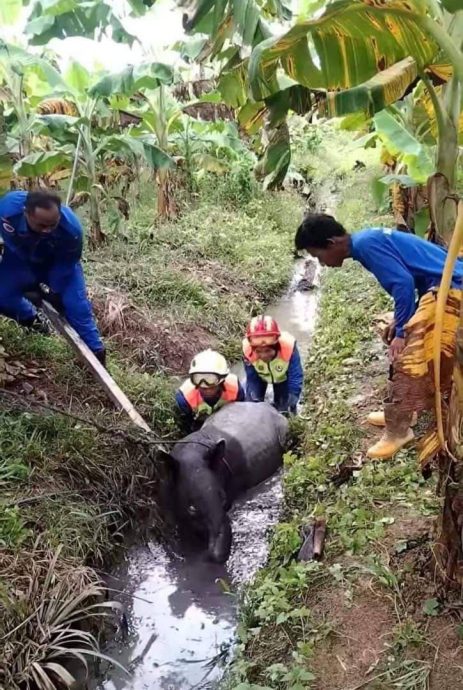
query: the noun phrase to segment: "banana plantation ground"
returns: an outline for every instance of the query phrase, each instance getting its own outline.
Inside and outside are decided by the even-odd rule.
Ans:
[[[387,361],[373,320],[391,307],[372,280],[358,266],[324,275],[318,324],[306,369],[305,408],[293,429],[297,448],[286,456],[284,516],[272,538],[269,563],[243,595],[238,654],[226,683],[235,690],[280,689],[352,690],[362,688],[421,690],[455,688],[463,683],[459,606],[442,599],[432,561],[432,529],[438,510],[434,480],[422,480],[414,451],[404,451],[392,462],[362,465],[363,451],[372,437],[362,420],[380,402]],[[163,478],[154,447],[140,443],[58,339],[27,335],[11,322],[0,321],[4,361],[0,437],[0,490],[0,635],[3,639],[0,660],[0,688],[20,688],[28,677],[41,684],[37,661],[53,664],[66,648],[90,650],[96,643],[80,620],[92,618],[91,603],[101,595],[98,573],[107,568],[127,528],[164,530],[155,502]],[[302,213],[302,200],[293,193],[260,193],[246,175],[206,179],[195,198],[184,202],[179,220],[152,226],[152,189],[146,185],[124,237],[112,238],[107,246],[86,254],[86,270],[96,310],[110,353],[109,370],[159,436],[172,439],[177,433],[172,392],[196,350],[217,345],[231,360],[239,355],[241,332],[248,315],[282,292],[292,272],[292,238]],[[312,204],[335,211],[349,229],[391,222],[370,196],[370,181],[378,172],[377,153],[351,151],[349,138],[332,130],[327,137],[295,152],[295,163],[312,180]],[[301,542],[300,529],[313,515],[326,517],[329,532],[323,562],[299,565],[294,559]],[[77,631],[62,639],[63,624],[77,623]]]
[[[380,335],[380,318],[392,306],[374,280],[360,266],[351,264],[348,269],[324,273],[318,323],[306,368],[305,408],[294,429],[300,440],[299,449],[286,455],[284,482],[284,518],[273,534],[269,563],[244,595],[240,631],[240,651],[231,688],[242,690],[286,689],[341,690],[377,689],[442,690],[460,687],[463,682],[461,603],[444,596],[432,556],[433,529],[439,509],[435,479],[423,480],[414,450],[403,450],[391,461],[376,464],[366,460],[364,451],[379,433],[364,423],[367,413],[380,407],[388,365]],[[371,167],[337,179],[337,216],[349,229],[391,223],[391,218],[379,215],[370,194]],[[297,563],[295,557],[301,545],[301,528],[314,516],[326,518],[329,532],[323,562]]]
[[[147,447],[131,436],[117,433],[127,427],[126,420],[113,412],[94,382],[59,339],[23,333],[14,323],[1,319],[0,332],[3,347],[0,440],[0,550],[0,636],[3,640],[0,656],[0,688],[19,688],[28,677],[40,681],[33,663],[53,662],[70,647],[90,649],[96,642],[82,633],[61,637],[62,626],[93,614],[86,608],[100,593],[95,567],[101,568],[120,545],[124,529],[164,529],[155,504],[161,469],[156,460],[155,446]],[[109,370],[158,435],[164,438],[178,435],[173,402],[178,376],[185,376],[193,354],[207,346],[219,346],[231,357],[238,356],[242,329],[249,312],[283,290],[292,271],[291,239],[302,210],[294,194],[264,195],[256,190],[248,175],[249,188],[236,179],[211,180],[176,222],[152,227],[152,189],[147,187],[124,239],[112,239],[106,248],[86,253],[86,270],[98,320],[109,348]],[[85,420],[97,421],[100,430]]]

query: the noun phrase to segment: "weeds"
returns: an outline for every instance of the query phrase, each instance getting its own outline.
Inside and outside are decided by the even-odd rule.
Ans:
[[[413,659],[397,662],[393,662],[386,671],[373,675],[368,681],[356,686],[351,690],[360,690],[360,688],[367,688],[375,689],[386,688],[405,690],[428,690],[431,671],[432,667],[430,663],[422,660]]]
[[[14,690],[33,687],[37,690],[58,690],[63,687],[71,687],[76,680],[68,669],[71,659],[88,671],[87,658],[100,656],[97,638],[89,629],[91,622],[106,616],[118,604],[103,601],[105,589],[92,570],[81,565],[76,561],[63,560],[59,548],[54,552],[37,550],[14,557],[3,557],[0,567],[0,582],[4,583],[0,598],[0,634],[2,642],[2,655],[0,659],[0,686]]]
[[[164,527],[157,502],[162,471],[154,452],[124,438],[99,434],[92,426],[58,414],[40,414],[27,400],[44,402],[87,418],[99,418],[105,426],[120,427],[128,422],[109,407],[104,395],[59,338],[27,333],[10,320],[0,319],[0,338],[11,363],[21,363],[11,385],[22,394],[21,404],[2,400],[0,421],[0,635],[3,639],[0,654],[0,688],[50,690],[69,686],[73,682],[67,662],[72,659],[85,667],[87,656],[97,654],[96,618],[109,613],[110,605],[101,603],[102,584],[86,564],[101,565],[120,543],[122,530],[131,526],[152,531]],[[178,433],[174,410],[174,390],[180,380],[169,375],[186,375],[193,354],[209,346],[220,347],[228,357],[238,356],[244,324],[252,312],[260,310],[287,284],[292,268],[291,238],[301,212],[297,196],[258,194],[247,169],[243,167],[213,186],[209,178],[198,182],[197,203],[184,208],[183,217],[165,224],[152,225],[152,200],[144,189],[127,236],[112,239],[109,245],[86,256],[85,270],[109,353],[108,369],[159,437],[172,437]],[[218,208],[216,200],[222,194],[227,198]]]
[[[229,207],[208,202],[186,212],[181,218],[153,229],[145,226],[146,210],[141,206],[135,213],[131,237],[126,241],[114,240],[109,248],[96,252],[86,268],[96,292],[110,289],[129,295],[135,307],[150,312],[168,309],[168,313],[172,316],[170,329],[177,324],[198,324],[218,337],[227,354],[236,354],[236,349],[229,347],[231,339],[239,342],[244,324],[254,310],[259,310],[285,287],[291,274],[292,260],[292,235],[301,215],[299,204],[294,195],[268,195],[255,197],[239,207]],[[126,266],[130,269],[121,273],[121,266]]]
[[[436,502],[432,486],[426,485],[420,474],[412,451],[401,452],[393,463],[369,464],[353,471],[351,480],[339,487],[331,479],[345,462],[352,465],[365,443],[365,427],[360,424],[357,409],[348,401],[362,397],[362,388],[373,379],[380,382],[382,375],[378,352],[373,346],[375,336],[371,325],[374,315],[385,310],[387,302],[368,276],[352,264],[341,273],[332,272],[326,276],[319,320],[306,369],[306,406],[302,416],[306,425],[301,449],[286,454],[284,483],[285,519],[274,531],[267,570],[257,576],[245,600],[241,634],[241,656],[233,682],[239,687],[241,680],[272,688],[310,688],[329,678],[329,665],[320,679],[318,655],[322,649],[329,650],[340,631],[336,621],[337,610],[329,611],[325,617],[318,604],[318,593],[323,598],[336,597],[340,591],[347,606],[354,606],[363,591],[386,602],[397,625],[390,633],[393,637],[391,652],[358,687],[422,690],[428,687],[431,663],[412,657],[412,650],[420,650],[428,644],[420,625],[409,617],[403,594],[404,582],[384,543],[399,511],[424,516],[436,514]],[[329,534],[324,563],[295,563],[294,559],[301,544],[301,526],[314,515],[327,518]],[[354,688],[355,682],[346,683],[342,687]]]

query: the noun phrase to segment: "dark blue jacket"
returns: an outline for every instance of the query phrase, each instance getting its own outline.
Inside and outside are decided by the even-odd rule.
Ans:
[[[59,224],[56,229],[47,234],[40,234],[32,231],[28,228],[24,209],[27,193],[22,191],[8,193],[0,199],[0,236],[4,244],[4,255],[0,267],[4,291],[0,283],[0,294],[3,300],[2,305],[3,313],[10,315],[10,310],[14,312],[13,318],[19,320],[33,317],[35,310],[27,300],[18,297],[16,305],[11,304],[11,288],[17,283],[18,296],[24,288],[24,273],[30,272],[32,281],[45,283],[62,298],[65,314],[70,323],[94,352],[101,351],[103,345],[86,292],[84,277],[80,261],[82,253],[83,231],[79,219],[69,207],[62,207]]]
[[[441,281],[447,254],[445,249],[412,234],[390,229],[367,229],[351,235],[351,257],[360,263],[375,276],[384,289],[393,297],[395,305],[396,336],[404,337],[404,326],[416,311],[416,291],[419,298],[430,289],[439,285]],[[453,276],[452,287],[463,288],[463,262],[458,259]]]
[[[28,230],[24,209],[27,192],[18,191],[8,193],[0,199],[0,233],[6,247],[12,251],[19,257],[33,266],[52,270],[56,281],[61,282],[80,260],[82,255],[83,233],[81,224],[75,213],[69,207],[61,206],[61,215],[58,227],[52,232],[46,235],[41,235]]]
[[[176,403],[180,411],[186,416],[193,415],[193,412],[190,406],[185,397],[180,389],[177,390],[175,395]],[[245,395],[244,390],[240,382],[238,380],[238,392],[237,401],[242,402],[245,400]],[[211,406],[215,405],[219,400],[222,394],[219,394],[215,400],[210,401]]]

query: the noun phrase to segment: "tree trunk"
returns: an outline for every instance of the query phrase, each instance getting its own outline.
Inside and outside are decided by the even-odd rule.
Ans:
[[[177,214],[177,205],[175,199],[175,187],[172,176],[169,170],[158,170],[156,175],[157,187],[157,211],[158,217],[162,219],[175,217]]]
[[[456,349],[451,394],[449,402],[441,401],[439,379],[435,374],[436,388],[436,415],[438,434],[442,450],[439,455],[439,479],[438,492],[443,498],[443,506],[438,526],[438,535],[434,550],[439,572],[446,585],[455,584],[463,585],[463,396],[463,301],[460,309],[459,324],[456,334]],[[450,286],[451,275],[463,241],[463,203],[460,203],[455,228],[444,271],[440,290],[447,290]],[[443,328],[443,295],[439,292],[436,314],[436,328]],[[440,335],[436,330],[434,346],[435,351],[434,362],[435,372],[440,369],[440,358],[437,339]]]
[[[436,118],[438,133],[438,140],[436,164],[436,173],[428,179],[428,192],[431,226],[428,239],[448,247],[456,221],[458,200],[454,193],[454,189],[459,151],[458,139],[461,93],[461,86],[455,75],[445,87],[441,96],[437,94],[429,80],[425,79],[425,83],[432,102]]]
[[[104,243],[106,236],[102,230],[101,223],[101,219],[99,207],[99,195],[97,190],[92,189],[90,197],[90,234],[89,238],[91,247],[96,247]]]
[[[4,116],[4,108],[2,103],[0,103],[0,194],[10,190],[12,175],[12,159],[8,152],[6,141],[7,131]]]
[[[456,219],[458,203],[458,197],[453,191],[449,184],[449,180],[444,174],[437,172],[428,179],[427,186],[428,190],[429,210],[431,222],[431,226],[428,237],[430,241],[447,246],[449,245]]]
[[[440,572],[448,586],[452,583],[463,584],[463,546],[462,542],[463,530],[463,315],[460,314],[460,326],[457,332],[457,351],[453,377],[452,390],[447,417],[446,434],[449,452],[444,451],[439,454],[439,493],[445,498],[438,526],[438,535],[435,552]]]
[[[87,172],[90,179],[90,193],[89,204],[90,226],[89,242],[91,247],[96,247],[104,243],[106,237],[102,229],[101,223],[100,206],[100,192],[97,185],[98,185],[95,156],[93,151],[90,127],[86,131],[82,132],[81,143],[86,161]]]

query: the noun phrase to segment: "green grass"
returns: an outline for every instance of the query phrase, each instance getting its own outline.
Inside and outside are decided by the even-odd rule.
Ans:
[[[284,482],[284,519],[276,528],[272,539],[268,566],[260,572],[246,594],[242,614],[241,637],[241,656],[235,666],[235,679],[230,687],[240,687],[239,681],[282,690],[311,687],[312,660],[320,645],[331,639],[332,627],[329,620],[317,619],[311,611],[318,593],[336,586],[351,587],[367,575],[374,578],[382,587],[393,590],[391,596],[400,597],[401,573],[387,569],[382,543],[389,527],[402,511],[414,516],[435,515],[436,501],[433,486],[426,483],[417,470],[415,452],[402,451],[393,462],[365,465],[349,483],[337,489],[330,479],[342,463],[357,454],[364,440],[364,431],[347,400],[361,390],[375,356],[371,346],[375,336],[370,328],[372,317],[384,308],[383,296],[371,279],[360,267],[351,264],[348,268],[326,274],[319,319],[306,370],[306,404],[302,421],[305,429],[301,451],[286,455]],[[404,682],[403,687],[418,689],[429,675],[430,664],[417,660],[414,665],[407,656],[413,631],[410,624],[396,633],[402,644],[402,652],[380,677],[389,682]],[[301,544],[300,529],[313,516],[326,517],[329,534],[323,563],[304,564],[295,562],[294,558]],[[282,664],[281,675],[268,673],[275,664]],[[298,673],[307,672],[306,684],[298,685]]]
[[[126,241],[116,240],[108,247],[93,254],[87,265],[88,282],[97,289],[110,288],[125,292],[136,305],[149,311],[165,311],[177,321],[195,322],[214,332],[227,348],[232,338],[239,340],[246,321],[253,312],[260,309],[282,291],[290,276],[292,264],[292,237],[302,214],[299,202],[293,194],[260,194],[242,206],[222,207],[205,202],[184,212],[178,219],[155,227],[146,227],[147,208],[141,205],[134,213],[130,235]],[[121,271],[121,265],[128,269]]]
[[[432,587],[432,573],[428,583],[413,562],[404,566],[396,556],[407,542],[390,537],[392,527],[403,519],[424,520],[434,518],[438,509],[434,483],[421,478],[414,449],[401,451],[392,462],[366,464],[338,489],[331,479],[345,462],[355,459],[366,443],[365,429],[358,411],[350,402],[370,385],[380,393],[387,374],[378,361],[378,337],[372,325],[374,316],[390,308],[390,301],[370,275],[359,265],[348,261],[342,269],[325,272],[317,325],[305,371],[305,408],[292,427],[299,444],[285,458],[283,518],[272,534],[268,563],[243,594],[238,653],[226,686],[234,690],[300,690],[321,689],[338,663],[332,649],[343,640],[337,623],[340,612],[355,607],[374,591],[382,610],[388,609],[392,623],[382,631],[388,648],[368,677],[353,677],[344,687],[428,689],[435,650],[441,641],[431,639],[420,605],[416,613],[411,599],[429,597],[426,586]],[[347,174],[352,162],[348,155],[338,170],[339,193],[335,216],[350,230],[390,223],[390,218],[374,208],[369,185],[375,166]],[[315,517],[327,519],[328,533],[323,562],[303,564],[294,559],[302,543],[301,527]],[[319,603],[333,598],[333,610],[320,614]],[[322,155],[318,177],[323,188],[325,159]],[[339,160],[343,153],[330,147],[330,158]],[[355,637],[357,631],[348,629],[341,634]],[[324,672],[320,658],[328,659]],[[377,616],[374,606],[367,616]],[[337,178],[331,174],[329,185]],[[351,653],[361,655],[363,648]]]
[[[45,337],[24,331],[11,321],[0,319],[0,341],[6,352],[10,383],[20,398],[1,396],[0,429],[0,638],[17,628],[22,633],[11,637],[10,645],[0,655],[0,676],[18,682],[30,675],[28,650],[46,646],[40,625],[30,628],[23,622],[32,611],[20,602],[28,600],[33,582],[35,601],[47,598],[47,588],[52,582],[65,598],[85,593],[96,575],[82,566],[104,564],[121,542],[123,529],[162,529],[163,523],[156,504],[163,472],[153,450],[111,433],[101,433],[88,423],[36,407],[37,400],[112,428],[129,429],[128,419],[113,410],[89,374],[77,363],[66,345],[57,337]],[[195,202],[183,206],[182,215],[174,221],[153,224],[152,196],[145,189],[136,207],[125,238],[112,238],[108,245],[85,255],[85,270],[90,288],[100,295],[106,288],[118,291],[127,303],[137,306],[148,324],[156,324],[143,350],[155,363],[148,372],[130,355],[141,337],[127,328],[128,347],[108,338],[110,372],[157,435],[172,438],[179,434],[175,418],[174,391],[179,379],[167,375],[162,356],[165,349],[174,361],[179,347],[192,357],[198,345],[195,334],[203,335],[201,346],[218,342],[227,357],[239,356],[242,333],[249,316],[269,303],[287,284],[292,270],[291,239],[302,212],[298,198],[289,194],[263,194],[231,178],[207,189],[206,180]],[[217,194],[224,193],[225,204],[217,206]],[[74,583],[73,572],[83,572],[82,579]]]

